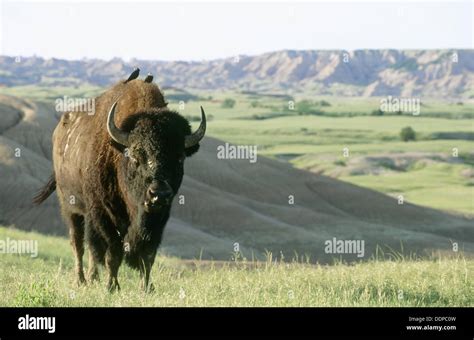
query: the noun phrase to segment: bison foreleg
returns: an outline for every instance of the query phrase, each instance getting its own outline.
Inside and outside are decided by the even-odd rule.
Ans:
[[[86,220],[89,246],[93,256],[93,264],[104,263],[107,274],[107,289],[111,292],[121,289],[118,282],[118,271],[122,261],[124,252],[121,239],[109,217],[96,207],[90,207]],[[92,267],[92,271],[94,271],[93,266]]]
[[[123,256],[123,250],[120,242],[115,244],[110,245],[106,252],[105,259],[105,263],[106,269],[108,273],[108,280],[107,287],[110,292],[117,290],[121,290],[118,281],[118,270],[121,264]]]
[[[150,277],[151,269],[153,265],[153,261],[145,257],[144,259],[143,256],[140,260],[140,266],[139,266],[141,281],[141,287],[143,291],[149,293],[154,291],[154,287],[152,283],[151,285],[149,282]]]

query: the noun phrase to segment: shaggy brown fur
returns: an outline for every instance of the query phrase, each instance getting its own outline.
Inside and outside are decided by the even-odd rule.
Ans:
[[[199,150],[198,144],[188,149],[184,149],[184,138],[192,133],[188,121],[177,113],[169,110],[161,92],[156,85],[136,79],[128,82],[120,82],[97,98],[95,104],[95,114],[89,115],[85,112],[70,112],[63,115],[53,134],[54,181],[50,181],[36,199],[39,204],[56,188],[63,216],[68,225],[76,261],[76,273],[79,283],[85,282],[82,260],[85,238],[90,248],[89,265],[89,275],[92,280],[98,278],[98,264],[104,264],[108,273],[108,287],[111,291],[119,287],[117,276],[124,255],[128,265],[140,270],[144,290],[148,289],[149,274],[170,212],[170,204],[159,205],[158,211],[148,211],[142,206],[153,183],[167,183],[174,195],[180,187],[183,175],[183,159]],[[122,130],[129,132],[131,144],[126,148],[112,140],[106,128],[107,115],[112,104],[118,100],[115,118],[116,125]]]

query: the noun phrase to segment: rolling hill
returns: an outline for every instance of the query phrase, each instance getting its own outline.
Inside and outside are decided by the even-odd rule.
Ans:
[[[325,253],[325,241],[333,238],[365,240],[365,259],[374,254],[377,246],[388,247],[408,253],[429,254],[435,250],[452,255],[452,242],[459,242],[459,248],[469,254],[474,254],[474,220],[406,203],[401,205],[394,199],[380,193],[306,171],[295,169],[289,164],[259,156],[257,163],[251,163],[247,160],[217,160],[217,146],[225,142],[208,137],[203,142],[198,154],[186,161],[184,181],[179,194],[185,195],[185,204],[173,203],[172,216],[164,233],[163,252],[179,257],[228,260],[234,250],[234,244],[238,243],[243,256],[261,258],[266,251],[292,258],[294,254],[307,255],[314,261],[329,262],[334,255]],[[58,120],[51,108],[43,103],[0,95],[0,224],[11,225],[24,230],[35,230],[45,234],[68,235],[60,218],[55,194],[39,207],[32,206],[31,198],[47,179],[51,171],[51,134]],[[289,204],[289,195],[294,196],[294,204]],[[354,255],[344,255],[349,260],[358,258]]]
[[[183,61],[166,62],[162,61],[133,60],[126,62],[117,58],[107,61],[97,59],[72,61],[57,59],[45,59],[38,57],[24,57],[0,56],[0,84],[7,86],[29,85],[60,86],[77,86],[86,84],[102,86],[109,85],[125,77],[135,65],[140,65],[144,72],[151,72],[162,86],[168,87],[221,90],[226,89],[236,89],[245,91],[274,92],[293,94],[302,92],[322,95],[361,96],[418,96],[442,98],[470,97],[474,95],[474,50],[430,50],[426,51],[406,50],[364,50],[348,51],[284,50],[253,56],[239,56],[216,60],[187,62]]]

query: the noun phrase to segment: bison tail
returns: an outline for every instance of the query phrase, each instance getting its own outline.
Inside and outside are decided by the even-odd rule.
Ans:
[[[46,185],[34,196],[33,201],[34,204],[37,205],[41,204],[44,201],[55,191],[56,187],[56,182],[54,174],[54,172],[50,177]]]

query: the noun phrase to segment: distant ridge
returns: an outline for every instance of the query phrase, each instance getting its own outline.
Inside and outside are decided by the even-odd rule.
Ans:
[[[50,86],[74,86],[85,84],[104,86],[112,84],[129,74],[133,67],[139,65],[144,72],[150,72],[155,75],[156,82],[162,86],[191,89],[236,89],[245,91],[293,93],[302,92],[323,95],[368,96],[419,96],[445,98],[474,98],[474,50],[385,50],[325,51],[308,50],[304,51],[285,50],[253,56],[243,56],[207,61],[159,61],[133,60],[126,62],[118,58],[107,61],[96,59],[88,59],[73,61],[35,57],[21,58],[17,63],[14,57],[0,56],[0,86],[11,86],[36,84]]]

